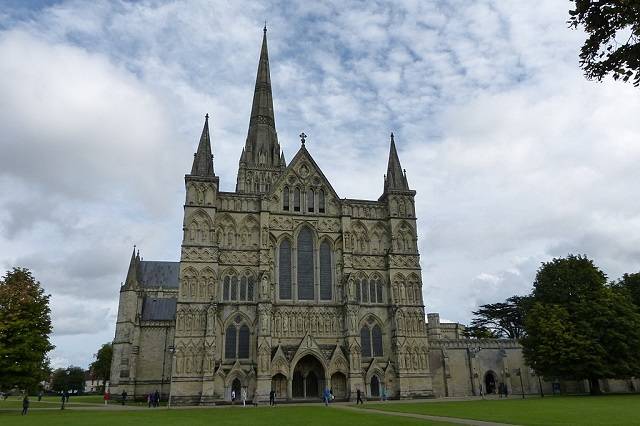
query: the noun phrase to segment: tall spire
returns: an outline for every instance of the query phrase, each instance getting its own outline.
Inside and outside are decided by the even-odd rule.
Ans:
[[[388,167],[384,187],[385,193],[391,191],[410,191],[406,177],[406,176],[403,172],[396,149],[393,132],[390,136],[390,149],[388,163]]]
[[[136,256],[136,246],[134,245],[129,267],[125,283],[126,287],[135,287],[137,284],[137,264],[140,258]]]
[[[263,30],[263,37],[257,73],[249,127],[245,147],[245,159],[248,166],[278,167],[280,162],[280,148],[275,127],[275,122],[270,75],[266,31],[266,24]]]
[[[191,175],[200,176],[214,176],[213,163],[213,159],[210,140],[208,119],[210,115],[206,114],[205,117],[205,121],[198,147],[197,151],[194,155],[194,159],[191,172]]]

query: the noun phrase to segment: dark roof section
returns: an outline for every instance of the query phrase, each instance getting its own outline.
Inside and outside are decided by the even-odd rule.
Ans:
[[[178,289],[179,287],[179,262],[157,261],[140,261],[138,265],[137,278],[139,284],[143,287],[158,287]]]
[[[177,298],[156,298],[146,297],[143,302],[142,317],[143,320],[159,321],[166,320],[174,320],[176,315]]]

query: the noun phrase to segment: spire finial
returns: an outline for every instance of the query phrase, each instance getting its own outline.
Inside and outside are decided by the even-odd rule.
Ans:
[[[395,133],[391,132],[390,137],[391,141],[394,142],[394,134]]]
[[[267,22],[265,19],[264,24],[263,32],[266,33],[267,31]]]
[[[208,120],[209,116],[209,115],[207,112],[205,115],[205,119]]]
[[[306,141],[307,135],[303,132],[298,136],[301,138],[301,142],[304,147]]]

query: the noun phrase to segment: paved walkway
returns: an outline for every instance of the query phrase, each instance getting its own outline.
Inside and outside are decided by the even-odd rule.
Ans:
[[[428,420],[448,423],[457,424],[477,426],[514,426],[509,424],[484,421],[440,416],[427,415],[412,413],[387,411],[372,409],[373,408],[365,409],[357,408],[352,406],[344,405],[333,405],[338,408],[363,413],[373,413],[383,415],[413,418],[424,420]]]

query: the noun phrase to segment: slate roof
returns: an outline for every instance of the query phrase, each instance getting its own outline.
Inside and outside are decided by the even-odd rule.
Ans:
[[[179,262],[155,261],[140,261],[138,265],[138,270],[137,279],[139,284],[143,287],[155,287],[172,288],[179,289]]]
[[[142,317],[143,320],[159,321],[164,320],[174,320],[176,315],[177,298],[158,298],[146,297],[143,302]]]

